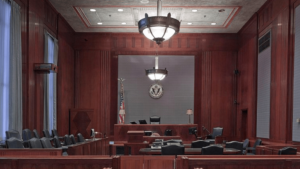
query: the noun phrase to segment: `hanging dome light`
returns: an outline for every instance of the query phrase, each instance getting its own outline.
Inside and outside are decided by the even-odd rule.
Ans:
[[[154,69],[151,69],[145,70],[147,76],[152,80],[158,81],[159,80],[163,80],[166,76],[168,73],[168,72],[165,67],[165,69],[158,69],[158,56],[156,56],[155,59],[155,67],[152,68]]]
[[[158,45],[167,40],[171,38],[173,35],[178,33],[180,28],[180,23],[177,19],[171,18],[171,14],[169,12],[167,17],[163,16],[161,16],[162,7],[161,6],[161,0],[157,0],[157,16],[152,17],[148,17],[147,13],[145,14],[145,18],[139,21],[138,24],[139,28],[139,32],[149,39],[156,42]]]

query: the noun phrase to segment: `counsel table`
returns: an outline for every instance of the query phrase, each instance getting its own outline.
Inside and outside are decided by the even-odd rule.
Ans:
[[[155,150],[150,148],[144,148],[140,149],[139,153],[142,155],[159,155],[161,154],[161,150],[159,149]],[[185,148],[185,155],[200,155],[201,153],[201,148]],[[242,151],[236,149],[230,148],[224,148],[223,154],[226,155],[233,155],[238,154]]]

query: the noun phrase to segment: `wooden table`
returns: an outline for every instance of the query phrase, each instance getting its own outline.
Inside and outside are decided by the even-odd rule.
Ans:
[[[161,150],[159,149],[154,149],[156,150],[149,148],[144,148],[140,149],[139,153],[142,155],[161,155]],[[201,155],[201,148],[185,148],[185,155]],[[241,153],[239,152],[241,151],[236,149],[230,148],[224,148],[223,154],[226,155],[233,155]]]

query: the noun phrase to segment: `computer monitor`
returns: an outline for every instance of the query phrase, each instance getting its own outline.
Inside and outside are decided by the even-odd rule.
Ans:
[[[139,120],[139,123],[142,124],[147,124],[146,120]]]
[[[131,121],[130,124],[138,124],[134,121]]]

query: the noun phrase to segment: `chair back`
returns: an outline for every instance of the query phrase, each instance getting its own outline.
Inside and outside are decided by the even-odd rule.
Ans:
[[[76,142],[75,138],[73,134],[71,134],[70,136],[69,134],[70,141],[71,139],[71,144],[76,144]]]
[[[164,155],[184,155],[184,151],[185,149],[183,145],[164,145],[166,146],[162,146],[161,149],[161,154]]]
[[[13,137],[18,139],[22,139],[21,138],[19,131],[15,130],[10,130],[6,131],[6,139],[12,138]]]
[[[166,129],[164,135],[167,136],[172,136],[172,130],[170,129]]]
[[[33,130],[34,137],[40,139],[40,137],[36,129]]]
[[[44,137],[40,139],[40,140],[42,144],[43,148],[53,148],[53,146],[52,146],[50,141],[49,138]]]
[[[62,146],[58,137],[59,136],[54,136],[53,140],[55,148],[59,148],[62,147]]]
[[[249,139],[245,139],[243,143],[243,148],[244,150],[248,147],[249,143]]]
[[[50,134],[49,130],[43,130],[44,137],[48,138],[52,138]]]
[[[261,139],[257,139],[254,144],[253,147],[254,148],[256,148],[256,146],[261,145],[262,141]]]
[[[64,146],[67,146],[72,144],[71,139],[70,141],[69,135],[65,135],[64,138]]]
[[[221,127],[216,127],[212,129],[214,130],[213,131],[211,135],[213,140],[214,139],[216,138],[214,137],[221,136],[222,136],[223,132],[223,128]]]
[[[280,149],[278,153],[278,155],[296,155],[297,153],[297,148],[289,147],[285,147],[281,149]]]
[[[230,141],[232,142],[227,142],[225,147],[228,148],[233,148],[241,151],[240,152],[239,154],[243,154],[243,143],[242,142],[234,141]]]
[[[81,133],[79,133],[77,134],[78,142],[85,142],[84,138]]]
[[[42,144],[40,140],[41,139],[35,138],[31,138],[29,141],[30,148],[43,148]]]
[[[9,149],[13,149],[24,148],[22,141],[14,137],[12,137],[6,140],[6,144]]]
[[[219,146],[211,145],[212,146],[203,147],[201,151],[201,154],[204,155],[223,155],[223,147]]]
[[[193,141],[191,145],[191,148],[200,148],[205,147],[210,145],[210,142],[203,140],[196,140],[198,141]]]
[[[153,116],[151,117],[150,118],[150,124],[160,124],[160,121],[161,117],[157,116]]]
[[[25,129],[22,131],[22,135],[23,141],[27,141],[31,139],[32,137],[32,133],[30,129]]]
[[[58,133],[56,129],[52,129],[52,135],[54,136],[58,136],[59,137]]]

